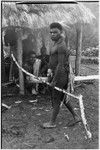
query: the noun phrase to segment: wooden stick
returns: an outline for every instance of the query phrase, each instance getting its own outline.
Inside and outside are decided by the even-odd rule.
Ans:
[[[90,75],[88,76],[75,76],[74,81],[78,81],[89,80],[99,79],[99,75]]]
[[[59,87],[54,87],[55,89],[64,93],[67,94],[67,95],[79,100],[80,109],[81,113],[82,121],[86,131],[87,136],[89,137],[87,138],[91,138],[92,136],[91,132],[89,130],[87,122],[85,117],[84,108],[82,97],[82,95],[76,96],[72,94],[67,92],[66,90],[58,88]],[[18,67],[24,72],[29,75],[35,78],[36,79],[41,81],[42,82],[48,84],[46,85],[50,85],[50,83],[43,81],[40,77],[36,77],[32,74],[29,73],[21,67],[19,65],[16,61],[13,55],[12,53],[12,55],[13,59]]]
[[[2,82],[1,86],[6,86],[11,84],[15,81],[9,81],[11,82],[3,83]]]
[[[89,129],[85,115],[83,102],[82,97],[82,95],[80,95],[79,98],[79,103],[81,114],[82,121],[86,131],[87,136],[90,140],[92,137],[92,135]]]
[[[10,107],[12,106],[5,105],[7,104],[2,103],[2,106],[8,109],[12,108]]]

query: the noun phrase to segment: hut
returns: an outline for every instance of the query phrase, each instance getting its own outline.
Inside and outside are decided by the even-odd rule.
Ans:
[[[67,4],[42,4],[42,1],[41,4],[31,4],[27,2],[26,4],[22,4],[13,2],[2,2],[2,28],[5,26],[9,27],[10,26],[16,26],[17,32],[17,38],[18,36],[17,43],[17,56],[18,62],[22,67],[22,44],[23,32],[22,28],[27,28],[31,29],[33,36],[34,34],[35,44],[35,50],[38,55],[41,52],[39,51],[42,44],[42,42],[43,40],[45,44],[47,49],[47,53],[49,53],[52,43],[49,38],[49,24],[55,21],[59,22],[64,26],[65,32],[66,33],[71,32],[71,30],[75,30],[73,31],[76,32],[76,51],[75,72],[77,76],[80,72],[80,62],[81,56],[82,36],[82,29],[86,23],[91,24],[95,18],[91,11],[82,4],[81,3]],[[24,94],[24,86],[23,75],[21,70],[19,70],[20,89],[20,93],[23,94]]]

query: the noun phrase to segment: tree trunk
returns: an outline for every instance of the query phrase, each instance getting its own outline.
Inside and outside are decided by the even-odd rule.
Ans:
[[[81,59],[81,55],[82,41],[82,26],[81,24],[79,29],[78,27],[76,30],[77,35],[76,44],[76,54],[75,67],[75,74],[77,77],[80,73]]]
[[[22,67],[22,57],[23,59],[22,55],[23,57],[22,43],[22,31],[20,30],[18,30],[18,38],[17,42],[18,46],[17,44],[18,48],[17,49],[18,54],[17,57],[18,55],[17,59],[18,57],[18,62],[21,67]],[[24,95],[24,78],[22,70],[19,69],[19,79],[20,93],[22,95]]]

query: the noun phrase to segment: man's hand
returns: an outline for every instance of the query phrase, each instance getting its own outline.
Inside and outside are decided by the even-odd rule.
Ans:
[[[48,69],[47,74],[48,77],[51,76],[51,78],[53,74],[51,69]]]
[[[55,87],[56,83],[57,82],[52,81],[50,84],[51,87]]]

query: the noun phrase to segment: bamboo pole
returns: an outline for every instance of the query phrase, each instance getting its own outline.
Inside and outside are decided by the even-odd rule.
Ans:
[[[22,57],[23,53],[22,46],[22,30],[20,29],[18,29],[17,33],[18,37],[17,44],[17,51],[18,55],[17,56],[19,65],[22,66]],[[19,69],[19,80],[20,94],[23,95],[24,95],[24,78],[23,73],[21,69]]]

